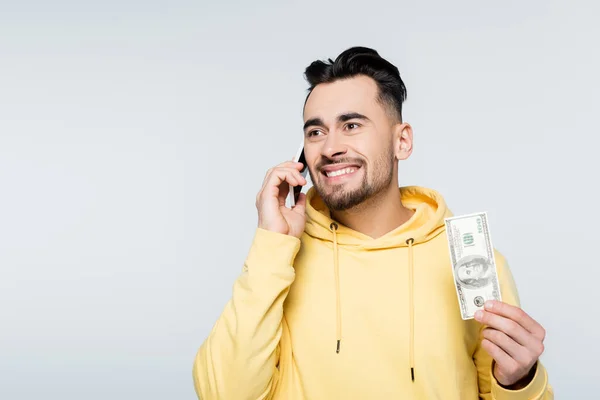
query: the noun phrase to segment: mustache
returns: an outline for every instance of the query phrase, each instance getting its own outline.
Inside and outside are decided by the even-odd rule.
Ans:
[[[362,160],[354,158],[337,158],[334,160],[324,157],[319,160],[315,167],[318,171],[319,170],[326,166],[331,165],[347,163],[350,164],[355,164],[359,166],[361,166],[364,164]]]

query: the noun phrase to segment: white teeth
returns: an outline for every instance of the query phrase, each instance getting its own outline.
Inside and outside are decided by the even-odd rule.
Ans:
[[[355,168],[350,167],[343,169],[329,172],[325,172],[328,177],[334,177],[338,176],[355,172]]]

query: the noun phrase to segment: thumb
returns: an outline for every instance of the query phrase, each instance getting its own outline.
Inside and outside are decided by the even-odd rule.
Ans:
[[[293,211],[303,215],[305,213],[306,205],[306,194],[304,193],[300,193],[297,200],[295,205],[292,209]]]

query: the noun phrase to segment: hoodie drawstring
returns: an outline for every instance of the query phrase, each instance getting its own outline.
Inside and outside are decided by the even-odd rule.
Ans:
[[[333,233],[333,248],[334,266],[334,270],[336,290],[336,341],[337,339],[336,348],[336,353],[340,353],[341,339],[341,303],[340,292],[339,269],[338,250],[337,235],[337,231],[338,227],[337,223],[334,222],[329,225]]]
[[[408,246],[409,253],[408,257],[409,285],[409,303],[410,323],[409,350],[411,379],[414,383],[415,378],[414,357],[414,264],[413,249],[414,239],[410,238],[406,242]],[[333,222],[330,225],[333,235],[333,248],[336,301],[336,353],[340,353],[341,341],[341,306],[340,287],[339,264],[337,236],[337,231],[338,227],[337,223]]]
[[[410,366],[411,378],[414,383],[415,372],[414,371],[414,292],[413,294],[414,286],[414,282],[413,267],[414,263],[413,256],[413,245],[415,239],[411,238],[406,241],[408,245],[409,253],[409,291],[410,333],[410,338],[409,336],[410,344]]]

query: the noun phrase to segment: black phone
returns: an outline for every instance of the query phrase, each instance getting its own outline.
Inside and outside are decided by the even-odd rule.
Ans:
[[[302,176],[306,179],[308,174],[308,169],[306,163],[303,144],[303,141],[293,161],[302,163],[304,166],[300,172]],[[290,207],[294,207],[298,199],[298,197],[302,190],[303,186],[294,186],[290,191],[288,195],[288,200]]]

